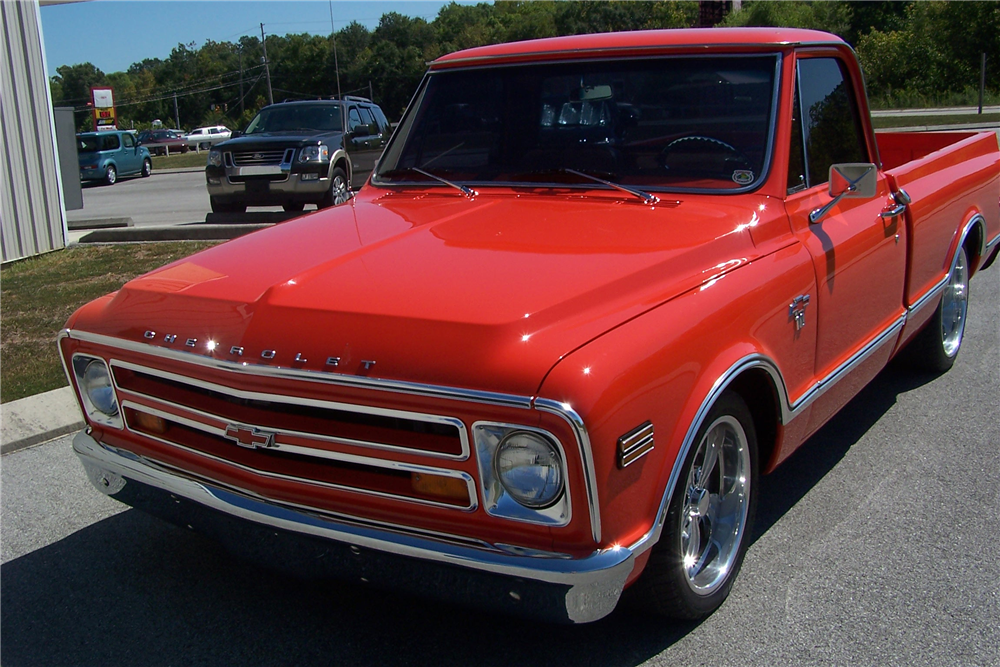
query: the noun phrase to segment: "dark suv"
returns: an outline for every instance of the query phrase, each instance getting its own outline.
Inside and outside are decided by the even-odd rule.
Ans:
[[[340,100],[288,101],[267,106],[260,111],[242,133],[234,133],[235,138],[218,144],[210,150],[206,170],[207,187],[213,212],[242,212],[249,206],[281,206],[287,211],[301,211],[309,202],[321,208],[342,203],[350,198],[352,190],[361,187],[372,170],[390,136],[390,126],[381,109],[366,98],[348,96]]]

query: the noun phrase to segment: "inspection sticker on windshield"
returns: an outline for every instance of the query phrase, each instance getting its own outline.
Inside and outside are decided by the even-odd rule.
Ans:
[[[739,185],[748,185],[754,181],[754,175],[752,171],[748,170],[735,170],[732,175],[732,180]]]

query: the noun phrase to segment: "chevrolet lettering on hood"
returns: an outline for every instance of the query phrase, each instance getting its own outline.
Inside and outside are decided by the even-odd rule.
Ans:
[[[225,349],[223,345],[213,340],[208,340],[203,343],[205,353],[215,354],[220,349]],[[230,356],[239,358],[252,357],[254,353],[245,355],[246,349],[241,346],[230,346],[228,352]],[[259,354],[259,358],[265,360],[280,360],[276,349],[262,349]],[[327,356],[325,360],[325,366],[332,367],[340,367],[341,357]],[[184,347],[188,347],[198,351],[198,338],[181,339]],[[165,334],[160,340],[169,345],[176,343],[179,339],[177,334]],[[302,352],[297,352],[291,362],[305,364],[309,360],[304,357]],[[360,360],[360,364],[366,370],[370,370],[377,362],[373,360]],[[144,339],[156,341],[157,333],[152,330],[146,330],[143,335]]]
[[[895,358],[941,373],[956,362],[967,318],[969,283],[1000,251],[1000,151],[995,133],[873,132],[856,54],[841,38],[823,32],[781,28],[720,28],[590,34],[479,47],[433,60],[387,145],[355,150],[350,172],[324,170],[339,147],[312,141],[292,147],[281,136],[219,145],[208,178],[227,179],[224,167],[255,154],[278,155],[324,208],[200,251],[133,280],[73,313],[59,339],[61,357],[88,425],[72,444],[98,490],[126,503],[303,574],[350,578],[491,610],[560,622],[590,622],[611,614],[625,592],[647,612],[688,622],[705,618],[726,601],[752,538],[760,476],[777,468]],[[290,130],[314,121],[359,137],[376,128],[358,97],[335,102],[274,104]],[[278,168],[256,165],[224,188],[258,192],[271,203],[301,211],[303,200],[274,180]],[[220,205],[257,203],[213,191]],[[365,184],[348,198],[347,182]]]

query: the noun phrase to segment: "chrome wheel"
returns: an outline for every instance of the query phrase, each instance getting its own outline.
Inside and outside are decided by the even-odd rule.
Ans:
[[[969,277],[966,256],[966,252],[959,252],[956,262],[949,275],[949,279],[942,295],[941,307],[941,337],[944,353],[949,357],[955,357],[962,343],[968,306],[968,300],[969,292],[968,287]]]
[[[346,177],[338,173],[334,175],[332,187],[332,197],[334,205],[339,205],[344,203],[350,199],[350,193],[347,186]]]
[[[117,180],[117,172],[115,167],[109,164],[106,169],[104,180],[107,185],[113,185]]]
[[[738,556],[747,526],[751,478],[751,460],[746,433],[738,420],[730,415],[723,415],[710,425],[699,445],[688,471],[680,517],[679,537],[683,571],[688,585],[697,595],[711,595],[726,581]]]

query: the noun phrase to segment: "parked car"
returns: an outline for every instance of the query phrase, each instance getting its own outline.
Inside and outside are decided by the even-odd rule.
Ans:
[[[605,33],[486,46],[435,59],[368,182],[349,203],[245,236],[150,273],[76,311],[60,336],[60,352],[88,424],[72,443],[96,489],[182,526],[214,535],[238,552],[312,574],[326,573],[562,623],[594,621],[613,611],[625,589],[647,612],[682,619],[703,619],[726,600],[752,537],[760,476],[778,467],[894,358],[941,373],[953,365],[962,347],[971,278],[990,265],[1000,250],[1000,150],[995,132],[874,134],[861,71],[852,49],[835,35],[809,30],[766,28]],[[338,149],[322,141],[278,144],[273,153],[300,171],[227,171],[269,154],[251,133],[219,152],[215,178],[289,178]],[[304,125],[283,124],[267,135],[274,141]],[[959,441],[940,443],[947,456],[962,457]],[[995,358],[970,364],[995,374]]]
[[[188,151],[188,144],[186,139],[182,134],[177,131],[171,130],[146,130],[139,133],[138,137],[140,142],[147,147],[152,154],[157,155],[166,155],[170,152],[177,152],[184,153]]]
[[[109,185],[114,184],[120,176],[139,175],[146,177],[150,176],[152,168],[151,156],[147,148],[139,144],[134,134],[127,131],[101,131],[76,134],[81,181],[101,181]]]
[[[195,128],[185,136],[190,149],[198,148],[202,150],[210,148],[217,143],[227,140],[231,137],[231,130],[223,125]]]
[[[219,144],[210,151],[206,168],[207,187],[213,212],[243,212],[249,206],[282,206],[287,211],[301,211],[307,203],[322,208],[345,202],[350,198],[352,189],[360,188],[369,175],[391,134],[389,123],[379,107],[366,98],[347,97],[342,100],[293,101],[274,104],[262,109],[239,137]]]

